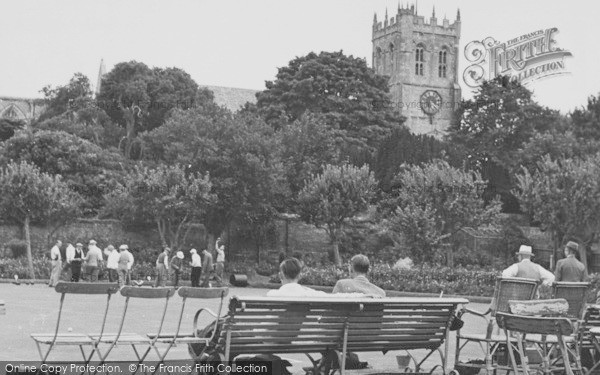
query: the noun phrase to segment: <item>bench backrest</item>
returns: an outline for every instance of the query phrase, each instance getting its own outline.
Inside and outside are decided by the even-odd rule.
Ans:
[[[335,297],[301,298],[243,297],[231,297],[229,311],[219,338],[219,345],[226,348],[225,353],[278,353],[321,352],[326,349],[341,350],[345,340],[348,350],[359,351],[373,351],[410,349],[435,349],[444,342],[451,318],[458,304],[469,303],[466,299],[413,298],[356,299],[352,300]]]

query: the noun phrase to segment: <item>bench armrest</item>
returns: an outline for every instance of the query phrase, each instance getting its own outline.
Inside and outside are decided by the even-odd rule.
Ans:
[[[488,320],[487,316],[491,313],[491,309],[489,309],[483,313],[475,310],[470,309],[465,307],[463,310],[465,313],[469,313],[486,319],[487,320]]]
[[[193,324],[193,328],[194,336],[196,336],[198,327],[197,328],[198,319],[200,315],[202,312],[206,312],[216,318],[217,318],[216,321],[218,322],[218,316],[211,310],[207,308],[200,308],[196,313],[194,317]]]

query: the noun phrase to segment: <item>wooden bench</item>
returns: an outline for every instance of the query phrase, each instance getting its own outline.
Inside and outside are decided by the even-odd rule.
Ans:
[[[229,314],[225,317],[213,354],[218,355],[221,361],[229,361],[241,354],[269,354],[302,353],[308,355],[315,367],[317,361],[312,360],[310,354],[322,353],[328,350],[337,352],[343,375],[347,351],[366,352],[411,351],[417,349],[427,349],[427,353],[419,362],[412,356],[416,372],[430,355],[438,350],[441,357],[441,366],[446,374],[449,328],[458,305],[468,303],[467,299],[453,298],[418,298],[348,299],[336,297],[296,298],[252,297],[232,297],[229,306]]]

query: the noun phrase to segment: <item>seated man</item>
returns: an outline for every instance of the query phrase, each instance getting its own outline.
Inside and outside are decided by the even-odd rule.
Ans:
[[[543,284],[550,285],[554,282],[555,276],[549,271],[543,268],[542,266],[531,261],[533,255],[531,246],[521,245],[517,253],[519,262],[512,265],[502,272],[502,277],[513,277],[533,279],[543,283]]]
[[[366,295],[370,295],[376,297],[385,297],[386,295],[385,291],[373,284],[366,277],[370,267],[369,259],[365,255],[359,254],[352,257],[349,271],[351,278],[338,280],[333,290],[333,293],[362,293]]]

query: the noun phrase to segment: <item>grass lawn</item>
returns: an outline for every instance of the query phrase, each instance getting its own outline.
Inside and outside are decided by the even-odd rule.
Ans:
[[[0,299],[5,301],[7,315],[0,315],[0,361],[14,361],[39,360],[39,355],[34,342],[30,337],[30,333],[53,333],[56,321],[59,303],[59,294],[44,284],[26,285],[0,284]],[[66,295],[60,332],[94,332],[99,331],[104,310],[105,296]],[[157,323],[162,311],[162,302],[155,300],[137,300],[131,299],[124,332],[144,334],[157,329]],[[368,361],[370,366],[378,370],[397,371],[395,352],[384,355],[380,353],[359,353],[360,361]],[[188,332],[192,330],[193,316],[198,309],[204,306],[216,311],[218,303],[214,300],[190,300],[186,306],[181,332]],[[118,294],[112,298],[106,332],[117,332],[125,299]],[[169,304],[168,315],[163,332],[174,332],[177,316],[181,306],[181,299],[176,295]],[[81,356],[78,347],[60,347],[55,349],[50,356],[50,360],[80,360]],[[130,346],[117,346],[111,353],[109,360],[134,360],[135,356]],[[310,363],[304,355],[284,355],[293,365],[293,374],[303,374],[302,368]],[[232,288],[229,294],[242,296],[255,295],[265,295],[268,290],[248,288]],[[481,320],[468,317],[463,330],[471,332],[483,332],[485,328]],[[187,346],[179,346],[172,348],[167,359],[176,360],[188,360]],[[455,338],[451,335],[450,363],[453,363]],[[483,311],[488,305],[470,304],[471,308]],[[482,358],[474,346],[471,358]],[[200,325],[207,324],[210,320],[206,314]],[[374,373],[373,368],[353,373]],[[157,355],[153,352],[148,356],[149,360],[155,360]],[[437,361],[429,361],[433,364],[424,368],[431,368]]]

